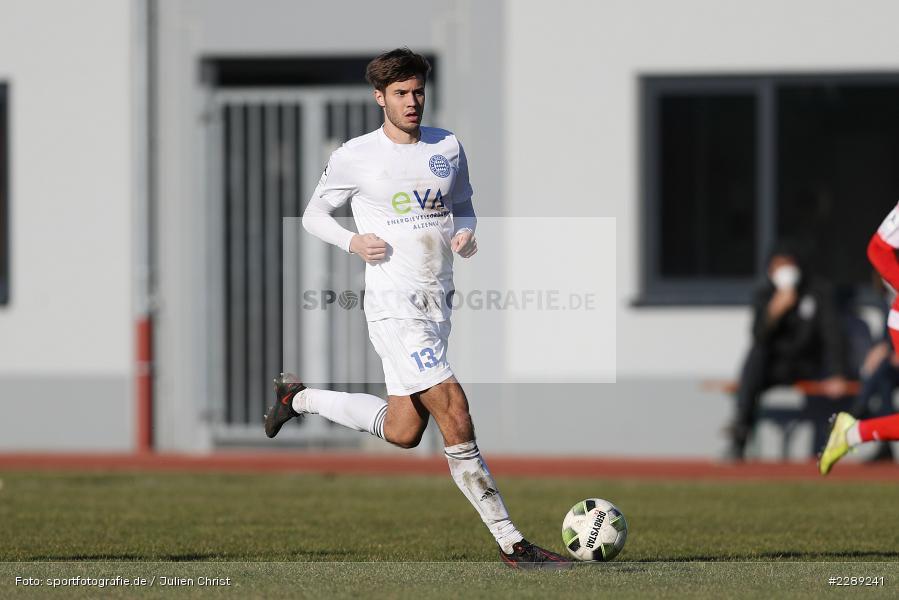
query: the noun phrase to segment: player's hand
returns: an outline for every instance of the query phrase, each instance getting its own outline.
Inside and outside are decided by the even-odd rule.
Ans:
[[[354,235],[350,244],[350,251],[359,256],[367,263],[373,265],[383,262],[386,257],[387,251],[387,243],[373,233],[361,234]]]
[[[789,288],[790,289],[777,290],[772,297],[768,305],[767,310],[769,322],[775,322],[780,319],[783,315],[795,305],[798,299],[798,295],[795,289]]]
[[[474,234],[469,230],[464,230],[457,233],[451,240],[451,250],[464,258],[468,258],[474,255],[477,251],[477,243]]]

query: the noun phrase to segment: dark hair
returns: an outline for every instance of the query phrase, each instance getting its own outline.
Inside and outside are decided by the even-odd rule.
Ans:
[[[783,238],[774,242],[768,253],[766,264],[770,264],[771,260],[776,256],[790,257],[803,270],[808,269],[809,256],[808,243],[804,240],[800,238]]]
[[[383,53],[372,60],[367,66],[365,76],[366,80],[375,88],[383,92],[392,82],[403,81],[418,76],[426,82],[431,69],[429,62],[421,55],[415,53],[407,47],[402,47]]]

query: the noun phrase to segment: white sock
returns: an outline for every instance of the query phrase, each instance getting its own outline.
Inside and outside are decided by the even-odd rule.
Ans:
[[[475,508],[504,552],[511,553],[513,544],[522,540],[523,536],[511,521],[497,486],[480,454],[475,441],[474,440],[445,448],[445,452],[453,479],[462,492]]]
[[[862,442],[860,435],[859,423],[857,422],[846,430],[846,439],[848,444],[853,447],[860,445]]]
[[[306,388],[295,395],[292,401],[292,407],[296,412],[318,414],[331,421],[358,431],[366,431],[384,440],[383,431],[387,408],[387,403],[381,398],[369,394],[337,392],[328,390]]]

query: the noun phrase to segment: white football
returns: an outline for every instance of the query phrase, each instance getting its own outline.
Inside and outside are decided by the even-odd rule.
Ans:
[[[620,553],[627,538],[628,526],[624,516],[616,506],[604,499],[590,498],[577,503],[567,512],[562,525],[562,539],[569,553],[579,561],[610,561]]]

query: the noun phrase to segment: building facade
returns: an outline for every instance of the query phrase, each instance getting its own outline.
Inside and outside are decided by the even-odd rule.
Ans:
[[[815,93],[852,108],[857,90],[879,89],[872,105],[892,94],[899,56],[891,28],[893,4],[829,2],[569,2],[546,4],[471,1],[370,4],[346,1],[312,5],[281,0],[93,0],[73,6],[48,0],[0,4],[0,77],[8,99],[8,299],[0,311],[0,450],[133,450],[141,444],[141,326],[152,316],[152,440],[158,450],[204,452],[220,447],[265,445],[260,424],[270,375],[293,363],[375,392],[377,364],[363,351],[341,360],[367,343],[358,313],[314,323],[296,319],[275,287],[286,265],[298,269],[297,289],[357,289],[360,270],[289,230],[289,218],[298,216],[332,148],[375,123],[362,79],[352,80],[367,57],[403,44],[434,59],[429,122],[452,129],[466,143],[479,218],[496,221],[504,242],[465,265],[463,279],[511,287],[542,258],[518,252],[518,231],[558,226],[557,219],[600,227],[595,243],[579,235],[568,258],[552,256],[554,274],[613,294],[605,319],[551,339],[588,357],[553,378],[529,361],[529,325],[510,311],[458,326],[450,356],[462,375],[495,363],[496,378],[477,375],[467,388],[482,445],[487,452],[647,456],[714,457],[724,445],[720,433],[732,410],[728,397],[701,390],[702,380],[734,377],[749,343],[749,310],[740,302],[761,270],[764,251],[807,201],[791,192],[783,124],[822,105]],[[728,150],[752,147],[727,164],[738,170],[725,179],[746,185],[705,191],[705,200],[671,207],[667,174],[727,153],[680,149],[670,157],[658,148],[668,118],[683,124],[667,107],[725,106],[724,135],[705,138]],[[892,181],[868,188],[862,184],[891,169],[894,150],[888,144],[841,186],[820,183],[831,204],[846,207],[849,184],[865,194],[871,214],[889,210]],[[281,442],[282,446],[368,447],[368,441],[314,424]],[[684,240],[700,240],[683,262],[665,262]],[[53,421],[29,427],[37,397]],[[765,433],[760,453],[772,454],[778,441]],[[835,272],[838,278],[859,269],[860,259]],[[877,224],[860,217],[856,238]],[[874,140],[849,136],[863,148],[880,148]],[[690,123],[714,124],[707,110]],[[790,105],[795,86],[810,88]],[[822,157],[821,171],[835,171]]]

